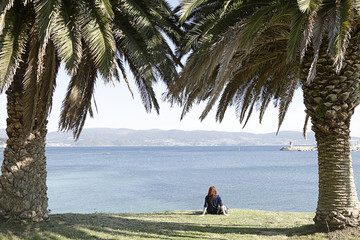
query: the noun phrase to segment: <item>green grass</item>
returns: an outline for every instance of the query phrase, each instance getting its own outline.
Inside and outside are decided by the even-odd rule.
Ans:
[[[71,239],[184,239],[316,239],[360,239],[360,231],[356,229],[338,231],[330,234],[324,233],[316,233],[312,221],[314,213],[294,213],[231,209],[228,217],[220,215],[208,215],[200,217],[200,211],[182,211],[142,214],[104,214],[100,213],[92,214],[53,214],[49,222],[39,223],[25,224],[5,222],[0,222],[0,239]]]

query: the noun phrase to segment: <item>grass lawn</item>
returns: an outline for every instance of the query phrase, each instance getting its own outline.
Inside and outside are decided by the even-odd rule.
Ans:
[[[26,224],[4,222],[0,222],[0,239],[96,239],[209,239],[328,239],[360,239],[360,230],[356,229],[346,230],[334,232],[329,234],[325,233],[316,233],[313,224],[312,219],[315,213],[298,213],[272,212],[249,210],[230,209],[229,216],[209,215],[202,217],[200,215],[201,211],[179,211],[158,213],[138,214],[104,214],[100,213],[92,214],[52,214],[50,222]]]

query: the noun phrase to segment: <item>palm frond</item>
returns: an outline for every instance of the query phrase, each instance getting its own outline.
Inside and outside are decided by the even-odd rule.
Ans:
[[[308,15],[306,26],[303,31],[299,52],[300,52],[300,62],[302,62],[308,47],[310,45],[312,38],[316,39],[317,37],[315,36],[320,36],[323,34],[320,26],[325,22],[321,18],[317,17],[317,16],[320,9],[319,7],[315,9]],[[289,41],[290,43],[291,41],[291,37]]]
[[[194,28],[190,29],[187,33],[184,40],[185,42],[180,43],[180,49],[176,51],[179,56],[183,56],[191,50],[196,48],[197,52],[200,51],[206,51],[211,47],[211,43],[219,36],[229,27],[234,26],[236,22],[235,19],[248,15],[248,10],[253,4],[235,4],[230,5],[230,2],[227,1],[220,5],[214,10],[213,4],[208,3],[211,7],[212,12],[206,15],[195,16],[189,21],[193,21]],[[201,9],[203,11],[204,6],[202,6]]]
[[[314,24],[312,36],[312,44],[313,50],[314,52],[312,61],[308,74],[306,82],[306,84],[308,84],[313,81],[316,75],[316,66],[319,56],[320,47],[321,47],[325,30],[325,25],[326,25],[329,18],[330,17],[327,17],[323,16],[324,12],[319,12],[320,17],[317,17]],[[306,55],[303,51],[302,56]]]
[[[358,12],[359,15],[360,13],[360,1],[358,0],[354,0],[354,7]]]
[[[286,114],[289,106],[291,102],[295,91],[298,86],[299,80],[299,78],[295,78],[295,80],[291,79],[288,79],[291,81],[287,81],[285,82],[286,86],[284,86],[285,90],[281,95],[280,100],[279,113],[279,117],[277,133],[278,133],[282,124]]]
[[[197,14],[189,19],[193,26],[188,32],[185,39],[186,42],[181,45],[182,51],[180,56],[184,55],[191,49],[195,49],[198,51],[207,51],[211,46],[212,42],[217,41],[217,37],[222,35],[229,28],[234,26],[240,22],[244,22],[242,19],[246,18],[254,14],[254,10],[263,5],[267,5],[266,3],[262,3],[249,1],[244,2],[242,1],[208,1],[209,3],[198,8],[201,13]]]
[[[279,126],[282,122],[286,113],[299,79],[291,76],[297,76],[299,65],[293,61],[289,62],[286,49],[290,35],[290,21],[289,17],[297,6],[281,0],[267,3],[259,3],[257,8],[255,2],[247,2],[248,12],[229,24],[229,20],[235,16],[230,17],[226,14],[230,14],[239,10],[232,5],[223,17],[228,16],[227,20],[220,21],[221,15],[206,15],[214,18],[217,22],[204,32],[196,32],[201,25],[194,26],[194,43],[192,47],[194,51],[190,55],[185,66],[176,82],[169,90],[173,100],[180,102],[183,108],[182,117],[189,111],[193,104],[206,100],[207,104],[200,117],[202,121],[220,97],[215,118],[221,122],[228,106],[234,106],[240,122],[246,126],[255,108],[260,106],[260,123],[264,115],[265,111],[271,100],[275,98],[280,103]],[[299,56],[298,51],[301,39],[302,31],[298,30],[299,39],[294,50],[294,58]],[[307,18],[302,16],[299,26],[305,23]],[[210,34],[219,31],[221,35]],[[222,24],[224,30],[219,30]],[[240,5],[245,9],[245,5]]]
[[[166,35],[175,45],[179,45],[179,42],[182,37],[184,37],[184,33],[178,25],[177,19],[172,11],[170,6],[166,1],[162,0],[155,0],[151,1],[147,1],[149,2],[149,8],[151,9],[149,12],[151,16],[152,21],[155,25],[157,27],[163,31]]]
[[[310,12],[319,6],[322,2],[322,0],[297,0],[298,6],[299,6],[299,10],[304,13],[305,12]]]
[[[147,41],[148,50],[152,50],[154,53],[161,52],[167,55],[170,55],[173,60],[177,61],[177,59],[161,33],[158,28],[167,33],[171,32],[170,36],[176,31],[180,34],[169,15],[169,9],[168,5],[163,2],[165,1],[140,1],[129,0],[125,1],[122,1],[124,9],[122,9],[122,14],[126,13],[128,20],[137,30],[137,32],[141,35],[143,39]],[[180,37],[177,36],[175,40]],[[159,17],[160,15],[165,17]]]
[[[151,112],[151,111],[153,107],[158,114],[159,114],[159,110],[160,108],[158,103],[156,97],[155,93],[152,87],[152,78],[153,74],[151,70],[147,67],[146,66],[144,67],[136,65],[128,57],[124,57],[127,59],[130,69],[134,75],[136,84],[139,90],[140,95],[144,106],[147,112]]]
[[[339,9],[340,5],[333,1],[327,0],[325,3],[325,0],[324,1],[324,3],[327,8],[325,11],[324,6],[321,10],[322,15],[322,19],[326,19],[324,29],[326,32],[329,40],[327,41],[332,42],[334,42],[338,33],[339,25]],[[328,51],[330,52],[331,51],[330,47],[331,45],[328,46]]]
[[[185,0],[181,2],[181,9],[180,22],[184,22],[188,17],[194,9],[202,4],[207,2],[207,0]]]
[[[36,39],[32,38],[28,46],[30,50],[28,54],[28,59],[26,63],[27,67],[23,79],[23,104],[24,108],[23,117],[23,123],[24,135],[27,136],[32,131],[36,130],[44,124],[47,118],[51,108],[52,98],[53,92],[56,84],[55,83],[56,76],[60,63],[56,56],[56,49],[50,40],[45,52],[44,61],[44,70],[41,75],[37,74],[40,63],[38,61],[38,52],[41,51],[40,43]]]
[[[300,11],[302,12],[306,12],[309,8],[311,1],[312,0],[297,0],[299,7]]]
[[[52,38],[57,49],[57,52],[65,65],[65,69],[67,70],[70,75],[74,75],[76,72],[82,56],[82,47],[80,26],[76,24],[77,22],[73,16],[76,11],[74,6],[69,6],[65,3],[61,5],[60,4],[59,13],[54,24],[53,29]]]
[[[17,8],[13,8],[6,12],[5,19],[7,23],[6,27],[3,29],[3,33],[0,37],[0,91],[2,92],[12,81],[17,68],[22,60],[22,56],[25,52],[26,44],[28,40],[28,36],[31,25],[31,18],[28,13],[26,9],[21,10]],[[23,14],[22,18],[18,17],[19,12]]]
[[[43,124],[46,120],[51,110],[53,93],[55,89],[56,85],[56,78],[59,68],[60,64],[60,60],[58,58],[56,54],[56,50],[55,46],[51,40],[50,40],[47,45],[44,58],[44,70],[41,75],[38,84],[40,84],[38,101],[37,103],[37,107],[36,120],[38,125]]]
[[[153,87],[153,83],[160,79],[167,84],[171,84],[171,80],[177,77],[176,66],[182,64],[173,52],[167,41],[166,35],[176,44],[183,34],[169,5],[165,0],[146,1],[136,0],[92,0],[88,1],[60,0],[25,0],[13,1],[5,0],[0,3],[0,24],[6,24],[0,27],[4,29],[0,37],[0,80],[1,88],[12,82],[14,75],[19,78],[23,74],[24,96],[26,103],[24,117],[30,121],[23,124],[27,133],[36,126],[45,122],[48,112],[51,108],[52,93],[56,83],[56,76],[60,62],[64,64],[65,68],[72,77],[66,97],[63,103],[61,117],[59,125],[61,130],[72,130],[75,138],[78,138],[88,114],[92,117],[93,113],[91,102],[94,98],[94,86],[99,73],[104,81],[120,80],[121,75],[130,87],[124,65],[128,64],[133,74],[146,110],[154,109],[159,113],[159,107]],[[21,70],[16,74],[21,65]]]
[[[128,80],[126,72],[122,59],[118,58],[117,57],[116,62],[118,67],[121,71],[123,77],[128,87],[128,89],[130,92],[133,98],[134,98],[133,90],[132,89],[129,81]],[[120,79],[119,77],[118,79]]]
[[[301,59],[305,53],[305,51],[310,42],[310,40],[312,36],[312,30],[313,20],[309,18],[308,23],[310,24],[305,25],[306,21],[307,23],[307,18],[304,14],[299,11],[294,11],[292,15],[292,21],[291,25],[292,27],[290,31],[290,36],[287,49],[288,49],[288,58],[289,60],[293,60],[296,56],[299,50],[299,48],[302,53]],[[306,29],[304,29],[305,27],[306,25]]]
[[[303,128],[303,135],[306,140],[306,135],[307,129],[308,121],[310,117],[307,113],[306,115]]]
[[[128,1],[122,1],[122,8],[117,8],[114,12],[115,16],[113,22],[113,30],[120,59],[127,63],[135,78],[135,81],[140,93],[143,104],[148,112],[153,108],[158,112],[159,106],[152,88],[152,84],[159,78],[167,84],[171,84],[171,79],[177,74],[176,69],[177,60],[171,49],[159,29],[165,27],[164,32],[173,31],[178,32],[170,16],[170,10],[164,1]],[[164,22],[164,26],[159,25]],[[122,66],[122,62],[117,65]],[[164,6],[163,9],[158,6]]]
[[[104,78],[111,80],[111,74],[112,70],[115,66],[114,62],[115,46],[115,41],[113,37],[111,29],[110,20],[103,15],[101,10],[99,4],[83,4],[81,13],[81,17],[79,19],[81,29],[85,42],[88,47],[96,67]],[[98,3],[97,1],[94,2]]]
[[[238,50],[240,43],[237,39],[238,39],[236,34],[230,41],[225,41],[227,45],[223,44],[222,48],[223,48],[220,61],[218,61],[219,67],[217,73],[217,75],[215,81],[216,83],[212,91],[212,95],[211,99],[208,103],[200,117],[201,120],[203,120],[211,109],[217,99],[223,88],[226,82],[230,77],[232,73],[228,68],[230,62],[239,49]],[[213,62],[217,62],[216,60]]]
[[[28,136],[32,130],[35,123],[35,118],[37,111],[37,103],[40,99],[39,98],[39,89],[40,81],[37,74],[38,73],[39,63],[38,54],[41,47],[36,35],[33,30],[30,34],[30,39],[27,48],[28,50],[26,62],[26,70],[23,79],[22,83],[23,89],[23,96],[22,98],[24,107],[23,114],[23,126],[24,136]]]
[[[56,10],[58,9],[60,4],[60,0],[34,0],[34,6],[35,12],[37,16],[36,18],[38,29],[39,39],[41,42],[42,47],[47,44],[47,42],[50,37],[51,29],[54,25],[55,20],[57,16],[58,11]]]
[[[100,0],[100,2],[99,6],[102,11],[102,12],[106,18],[111,19],[115,18],[114,17],[114,13],[112,7],[112,6],[109,0]]]
[[[90,54],[90,50],[86,49],[83,49],[83,53],[84,53],[77,72],[72,78],[70,82],[66,96],[62,104],[61,115],[60,113],[59,129],[65,131],[72,130],[75,139],[78,139],[83,128],[88,112],[92,118],[93,112],[91,106],[91,100],[93,96],[95,84],[97,76],[97,72],[96,65],[93,61]]]
[[[121,52],[121,55],[124,56],[127,61],[132,62],[134,66],[138,66],[142,69],[152,69],[151,62],[151,57],[147,49],[147,45],[141,34],[133,26],[122,21],[121,22],[122,18],[116,18],[115,16],[114,23],[115,21],[114,31],[114,35],[116,38],[116,45],[119,52]],[[156,81],[155,75],[154,75],[151,70],[151,74],[146,74],[154,81]],[[139,71],[134,67],[135,72],[133,72],[134,74]],[[137,62],[137,64],[134,63]]]
[[[15,0],[4,0],[0,2],[0,12],[1,16],[3,14],[13,6]]]
[[[6,11],[10,9],[14,3],[14,0],[4,0],[0,2],[0,35],[1,35],[3,30],[5,26],[5,17]]]
[[[329,42],[331,53],[334,59],[334,64],[336,67],[336,72],[339,73],[342,67],[342,65],[344,58],[345,52],[349,42],[350,36],[352,16],[352,0],[344,0],[346,1],[341,1],[341,5],[339,7],[338,12],[339,26],[337,34],[335,39],[334,40]]]
[[[269,23],[269,21],[268,16],[272,16],[272,12],[276,10],[278,6],[275,4],[271,4],[267,6],[262,8],[261,8],[252,15],[249,19],[246,25],[246,28],[243,33],[242,36],[241,40],[243,48],[250,49],[252,45],[258,36],[262,33],[263,29],[265,29],[265,25]],[[258,34],[253,34],[256,33]]]

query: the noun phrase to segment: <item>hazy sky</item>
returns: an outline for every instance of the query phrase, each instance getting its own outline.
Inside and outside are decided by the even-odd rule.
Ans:
[[[154,87],[160,104],[160,116],[154,112],[147,114],[142,104],[137,88],[133,85],[134,99],[132,97],[125,82],[117,83],[115,87],[111,85],[106,85],[99,79],[97,82],[95,97],[98,107],[98,111],[93,118],[88,117],[84,128],[104,127],[140,129],[152,129],[156,128],[166,130],[170,129],[193,130],[207,130],[262,133],[273,132],[277,130],[277,124],[278,110],[270,106],[265,114],[262,124],[259,124],[258,116],[258,112],[255,112],[244,129],[236,118],[234,108],[229,108],[221,125],[215,121],[215,109],[211,111],[207,118],[201,123],[198,119],[205,104],[195,106],[181,122],[180,119],[181,109],[177,106],[171,108],[169,104],[161,101],[161,94],[165,91],[165,87],[161,82]],[[281,130],[289,130],[302,131],[305,119],[304,106],[302,102],[302,91],[298,90],[295,95],[284,121]],[[58,131],[58,122],[61,103],[64,97],[69,78],[64,71],[60,71],[57,80],[57,87],[54,94],[53,107],[49,119],[48,127],[49,131]],[[4,93],[0,97],[0,128],[6,128],[6,98]],[[360,127],[356,124],[360,122],[360,114],[355,114],[352,119],[352,126],[351,128],[353,136],[360,136]],[[179,1],[173,0],[168,1],[174,6]],[[130,81],[133,77],[129,75]],[[310,129],[309,123],[308,129]]]

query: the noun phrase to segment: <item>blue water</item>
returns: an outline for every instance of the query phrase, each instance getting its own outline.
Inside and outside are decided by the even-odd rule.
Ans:
[[[215,185],[225,205],[231,208],[253,209],[277,211],[315,211],[317,198],[317,152],[287,152],[279,151],[280,146],[257,146],[250,147],[229,147],[60,147],[46,147],[48,176],[47,183],[48,187],[49,207],[52,213],[61,213],[72,212],[81,213],[104,212],[148,212],[174,210],[201,210],[209,185]],[[360,152],[352,152],[356,185],[360,188]]]

